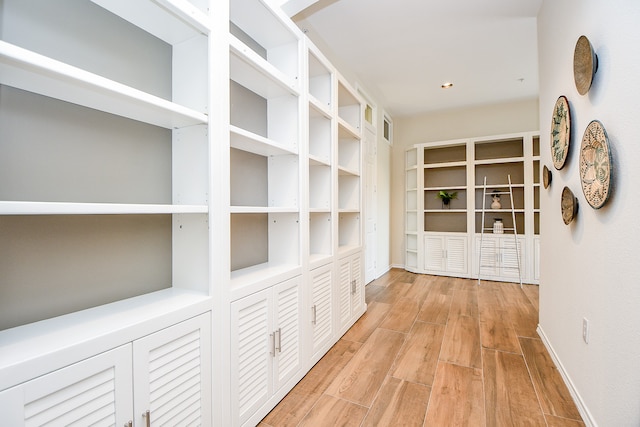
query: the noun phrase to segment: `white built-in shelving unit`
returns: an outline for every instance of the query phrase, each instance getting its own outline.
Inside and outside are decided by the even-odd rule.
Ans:
[[[362,257],[362,100],[319,49],[280,10],[263,0],[91,0],[0,1],[0,266],[0,412],[6,425],[39,424],[63,413],[56,423],[88,425],[100,417],[115,425],[182,425],[255,426],[365,311]],[[96,377],[106,390],[101,409],[90,397]],[[167,370],[169,377],[152,370],[160,357],[181,368]],[[30,419],[35,407],[45,409]]]
[[[483,181],[487,177],[487,188],[507,188],[509,175],[513,184],[513,199],[523,279],[528,283],[538,283],[537,260],[539,225],[539,135],[533,131],[524,133],[419,144],[406,150],[405,171],[406,184],[405,207],[405,248],[406,268],[412,272],[449,275],[463,277],[478,277],[479,238],[482,216],[483,200]],[[482,277],[497,280],[514,281],[514,277],[510,273],[517,270],[505,268],[513,263],[508,257],[501,239],[509,236],[485,235],[485,239],[497,249],[486,257],[483,252],[483,266],[489,259],[497,264],[489,268],[483,267]],[[491,221],[495,218],[501,219],[506,229],[514,229],[511,213],[511,207],[505,198],[500,209],[486,209],[485,214]],[[441,189],[450,193],[455,192],[457,196],[446,205],[437,197]],[[485,201],[488,207],[491,203],[491,199]]]
[[[210,67],[212,28],[207,3],[170,0],[129,2],[97,0],[80,4],[70,1],[30,3],[7,1],[0,6],[3,23],[0,32],[0,102],[2,182],[0,186],[0,223],[3,288],[0,302],[0,411],[10,425],[25,425],[34,406],[39,406],[37,424],[54,418],[88,424],[99,417],[121,426],[131,420],[140,426],[144,413],[161,423],[161,413],[204,425],[211,423],[211,286],[209,245],[220,231],[210,226],[212,174],[209,129],[221,124],[209,117],[211,102],[210,82],[219,74]],[[191,367],[167,382],[167,390],[177,390],[184,379],[190,377],[190,400],[174,406],[149,402],[149,394],[157,392],[149,377],[154,352],[164,352],[168,361],[191,357]],[[95,375],[112,379],[113,393],[100,411],[91,402],[81,408]],[[188,345],[179,350],[168,343],[179,339]]]

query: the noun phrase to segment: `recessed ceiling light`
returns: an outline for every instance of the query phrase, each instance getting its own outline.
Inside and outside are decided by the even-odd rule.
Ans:
[[[454,84],[450,82],[446,82],[441,85],[441,88],[446,89],[451,88],[453,85]]]

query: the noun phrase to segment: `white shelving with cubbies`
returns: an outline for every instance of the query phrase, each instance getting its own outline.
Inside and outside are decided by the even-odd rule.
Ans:
[[[211,153],[211,130],[223,126],[222,117],[211,117],[213,85],[217,87],[227,71],[216,69],[210,57],[220,44],[222,31],[214,29],[207,1],[112,1],[74,2],[33,2],[7,1],[2,4],[3,25],[0,44],[0,140],[0,167],[3,183],[0,187],[0,230],[4,291],[0,306],[0,391],[96,357],[199,315],[208,320],[212,305],[211,261],[209,248],[220,231],[212,222],[212,189],[219,180]],[[114,423],[122,425],[134,414],[115,414]],[[200,361],[206,367],[212,363],[209,355]],[[201,422],[209,423],[206,413]]]
[[[488,188],[497,190],[507,188],[509,175],[513,184],[513,201],[517,228],[523,261],[522,269],[527,275],[522,279],[528,283],[537,283],[538,277],[534,270],[535,241],[539,233],[539,198],[540,188],[539,136],[535,131],[516,134],[419,144],[406,151],[405,177],[406,181],[405,236],[406,269],[416,272],[449,275],[464,277],[478,277],[478,252],[476,248],[481,225],[483,201],[483,183],[486,176]],[[502,206],[498,209],[485,209],[486,216],[502,219],[505,229],[514,229],[508,198],[502,198]],[[496,280],[514,280],[499,264],[492,278]],[[446,204],[437,197],[442,190],[457,196]],[[485,235],[485,239],[497,238],[497,244],[502,242],[501,236]],[[415,157],[415,172],[413,167]]]

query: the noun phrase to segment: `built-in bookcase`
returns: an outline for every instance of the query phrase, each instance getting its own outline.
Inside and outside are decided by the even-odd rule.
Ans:
[[[300,265],[300,234],[301,184],[300,175],[301,67],[302,45],[299,34],[282,20],[267,6],[256,0],[239,0],[230,3],[230,40],[229,44],[230,76],[230,202],[231,287],[236,288],[254,284],[268,277],[294,272]]]
[[[522,269],[528,275],[526,280],[535,283],[538,279],[533,258],[539,227],[540,168],[539,137],[535,132],[518,134],[419,144],[406,151],[405,168],[406,189],[405,236],[405,252],[407,269],[411,271],[444,274],[466,277],[477,277],[476,240],[470,237],[480,233],[484,202],[485,222],[500,218],[505,229],[514,229],[511,203],[515,214],[515,227],[521,239],[522,254],[526,264]],[[483,200],[485,177],[488,191],[508,188],[509,176],[513,187],[513,199],[502,195],[500,209],[491,209],[491,200]],[[441,191],[455,193],[456,197],[445,203],[438,196]],[[500,273],[492,277],[501,281]],[[506,281],[514,279],[505,276]]]
[[[4,3],[0,64],[2,124],[1,168],[4,176],[0,188],[0,211],[5,247],[12,254],[11,268],[2,268],[5,281],[16,289],[30,289],[30,298],[23,300],[20,291],[4,294],[2,329],[162,290],[189,289],[207,297],[209,290],[208,258],[209,166],[208,110],[209,106],[209,60],[209,19],[204,9],[188,2],[169,9],[147,1],[137,3],[98,0],[80,5],[43,3],[36,8],[18,2]],[[59,262],[45,262],[50,256],[28,247],[49,248],[61,257]],[[70,298],[54,298],[58,284]],[[22,252],[9,249],[11,242],[21,242]],[[89,33],[83,24],[87,22],[95,23]],[[33,263],[41,266],[34,275]],[[94,231],[110,229],[109,234]]]

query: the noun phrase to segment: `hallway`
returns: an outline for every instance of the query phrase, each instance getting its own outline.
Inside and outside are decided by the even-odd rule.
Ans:
[[[568,391],[536,331],[538,315],[538,286],[526,285],[522,291],[517,284],[485,282],[478,288],[476,280],[420,275],[394,269],[366,287],[367,312],[261,422],[259,427],[312,426],[468,426],[472,427],[517,426],[577,427],[584,425]]]

